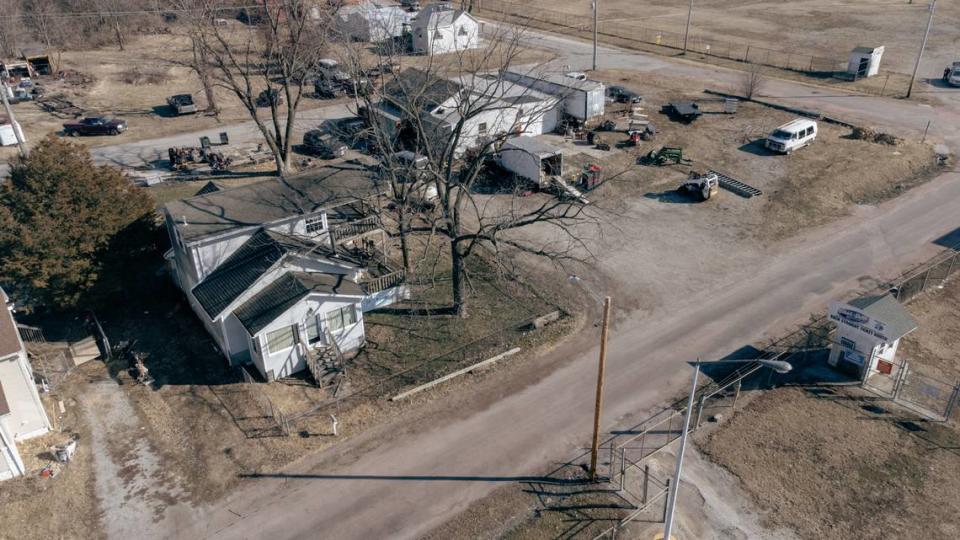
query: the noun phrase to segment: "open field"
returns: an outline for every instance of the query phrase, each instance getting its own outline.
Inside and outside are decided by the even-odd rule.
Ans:
[[[849,51],[858,46],[886,46],[882,63],[884,69],[908,74],[912,69],[927,17],[926,2],[909,3],[905,0],[874,0],[838,3],[827,0],[806,0],[795,2],[736,0],[707,0],[695,3],[690,32],[690,42],[713,43],[713,49],[722,49],[728,44],[743,49],[750,46],[787,52],[796,55],[830,58],[845,64]],[[687,11],[687,4],[658,0],[638,5],[628,0],[608,0],[600,3],[600,32],[610,31],[625,36],[633,32],[660,30],[664,32],[664,41],[678,42],[681,46]],[[955,45],[960,38],[960,6],[950,2],[939,2],[920,76],[937,78],[948,63],[958,59]],[[502,10],[522,14],[533,19],[558,15],[566,16],[568,21],[589,27],[593,18],[589,4],[570,0],[521,2],[502,2],[498,0],[485,0],[479,5],[490,14]]]

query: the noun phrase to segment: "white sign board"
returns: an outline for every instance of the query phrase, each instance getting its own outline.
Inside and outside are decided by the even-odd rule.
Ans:
[[[887,325],[881,321],[868,315],[861,310],[853,306],[835,301],[830,304],[829,319],[838,324],[857,331],[872,340],[878,343],[890,343],[891,341],[886,334],[886,329]]]

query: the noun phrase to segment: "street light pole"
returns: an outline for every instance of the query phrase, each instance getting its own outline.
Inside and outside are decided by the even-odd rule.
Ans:
[[[692,382],[685,415],[674,476],[667,502],[666,516],[663,535],[663,540],[672,540],[671,534],[673,525],[677,496],[678,496],[678,485],[681,474],[683,462],[683,457],[686,445],[690,419],[695,397],[698,376],[700,371],[700,363],[699,359],[694,365]]]
[[[593,49],[592,68],[595,72],[597,69],[597,60],[598,38],[598,20],[599,0],[593,0]]]
[[[600,424],[602,410],[603,388],[605,372],[606,346],[608,334],[610,309],[611,309],[611,296],[604,297],[603,314],[599,359],[598,375],[596,391],[595,409],[592,445],[591,450],[590,473],[591,480],[596,480],[598,454],[599,450]]]
[[[910,99],[914,83],[921,61],[922,57],[927,41],[929,33],[931,29],[936,4],[936,0],[935,0],[928,6],[929,14],[928,19],[921,43],[921,45],[911,77],[907,92],[905,97]]]
[[[695,398],[698,377],[702,362],[698,359],[694,364],[694,372],[691,387],[684,419],[674,476],[671,482],[664,522],[663,540],[671,540],[676,504],[690,420]],[[745,363],[756,362],[779,373],[789,373],[792,369],[792,364],[779,360],[755,359],[745,359],[743,360],[723,360],[709,363],[711,364],[728,363]]]
[[[693,0],[689,0],[688,10],[688,14],[686,22],[686,26],[684,36],[683,52],[684,56],[687,52],[688,46],[688,37],[692,16],[693,4]],[[669,540],[668,538],[664,540]]]
[[[5,81],[0,80],[0,94],[2,94],[2,104],[10,121],[14,136],[17,142],[18,149],[20,157],[26,157],[26,152],[24,142],[19,125],[17,122],[13,111],[8,100],[8,87]]]

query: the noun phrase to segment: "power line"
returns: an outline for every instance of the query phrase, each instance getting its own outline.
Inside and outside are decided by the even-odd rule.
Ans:
[[[265,7],[261,4],[254,4],[250,5],[225,6],[196,8],[178,8],[160,9],[117,11],[85,12],[78,12],[54,14],[31,14],[27,13],[14,15],[4,15],[0,16],[0,20],[17,20],[47,18],[48,19],[67,19],[101,17],[107,16],[112,17],[116,16],[139,15],[163,15],[169,13],[193,13],[214,12],[247,9],[261,9]]]

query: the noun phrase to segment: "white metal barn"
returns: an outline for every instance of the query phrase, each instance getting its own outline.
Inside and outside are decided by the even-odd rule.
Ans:
[[[479,22],[468,13],[461,10],[455,10],[446,4],[431,4],[422,9],[412,21],[413,49],[414,53],[430,55],[446,53],[476,48],[480,46],[479,32],[480,28]]]
[[[386,2],[382,0],[368,0],[358,4],[341,7],[337,12],[339,30],[344,37],[353,40],[369,42],[379,42],[388,41],[403,34],[404,26],[410,23],[410,15],[393,2]]]
[[[600,117],[604,114],[605,100],[605,87],[601,82],[573,77],[558,73],[539,73],[516,70],[507,70],[503,75],[506,79],[561,99],[564,103],[564,110],[566,114],[577,119],[584,121]]]
[[[500,163],[503,168],[542,187],[548,185],[550,176],[561,176],[563,163],[562,150],[534,137],[515,137],[504,142],[500,152]]]

